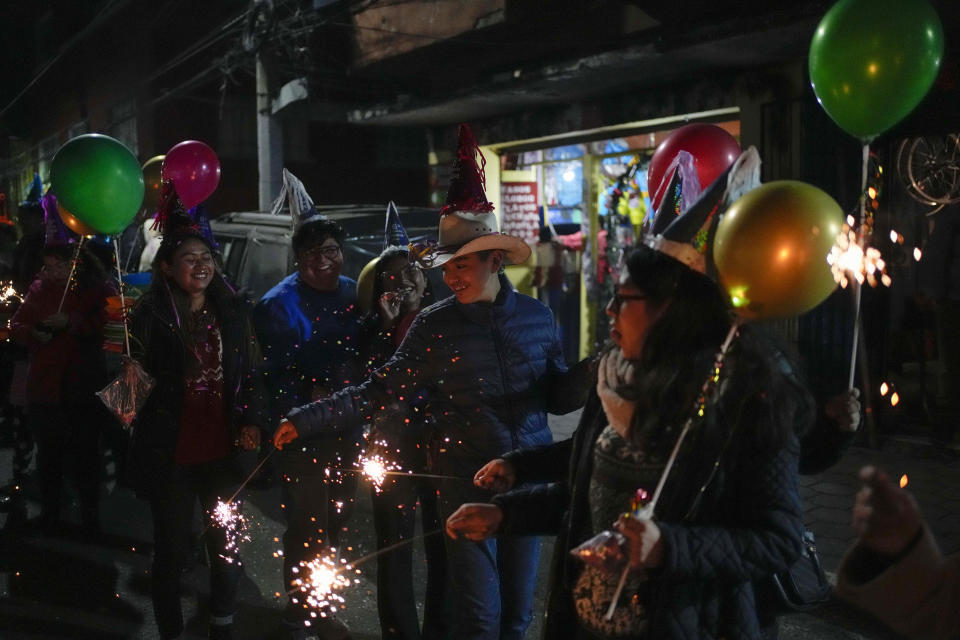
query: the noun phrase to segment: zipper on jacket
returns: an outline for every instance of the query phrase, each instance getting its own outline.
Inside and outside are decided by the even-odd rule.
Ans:
[[[502,346],[497,329],[495,319],[495,315],[491,309],[490,317],[491,323],[491,331],[501,377],[501,398],[507,398],[506,375],[502,353]],[[518,449],[519,445],[516,433],[519,429],[520,425],[515,426],[508,424],[507,427],[511,438],[512,450]]]

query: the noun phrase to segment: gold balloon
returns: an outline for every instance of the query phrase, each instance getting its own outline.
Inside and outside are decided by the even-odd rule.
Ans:
[[[142,209],[142,214],[144,217],[153,215],[159,206],[161,182],[161,170],[165,155],[160,154],[149,159],[143,164],[142,169],[144,177],[145,193]]]
[[[826,259],[840,231],[844,216],[840,207],[833,198],[817,187],[798,181],[775,181],[761,186],[747,193],[729,207],[719,223],[714,243],[713,256],[722,283],[738,315],[753,320],[792,316],[808,311],[826,299],[836,286]]]
[[[379,261],[379,257],[375,257],[364,266],[356,280],[357,284],[357,299],[358,307],[362,314],[367,314],[372,310],[373,296],[375,289],[375,280],[376,268]]]
[[[78,219],[63,207],[58,205],[58,211],[62,221],[69,229],[81,236],[95,235],[97,231]]]

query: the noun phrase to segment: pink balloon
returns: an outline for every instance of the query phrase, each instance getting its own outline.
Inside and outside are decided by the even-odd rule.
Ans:
[[[221,168],[217,155],[211,147],[201,141],[187,140],[177,144],[166,153],[161,170],[162,180],[172,180],[176,192],[184,206],[189,209],[203,202],[215,191],[220,179]]]
[[[701,188],[705,190],[718,177],[738,158],[741,152],[739,144],[726,130],[711,124],[696,123],[683,126],[671,133],[657,148],[652,156],[648,171],[648,193],[654,194],[652,203],[654,210],[658,210],[665,189],[661,189],[661,183],[668,178],[665,173],[674,157],[681,150],[689,152],[694,158],[694,162]]]

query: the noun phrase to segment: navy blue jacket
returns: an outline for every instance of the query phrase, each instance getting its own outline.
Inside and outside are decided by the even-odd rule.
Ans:
[[[287,415],[302,438],[367,422],[378,411],[397,411],[398,417],[427,419],[440,444],[435,452],[438,466],[444,473],[468,477],[487,461],[513,449],[548,444],[551,440],[545,412],[566,413],[583,405],[586,388],[576,375],[568,375],[556,326],[550,310],[540,302],[516,292],[505,277],[501,276],[501,291],[493,303],[459,304],[453,296],[422,310],[394,355],[365,381],[332,396],[294,410]],[[415,409],[424,416],[411,415]]]

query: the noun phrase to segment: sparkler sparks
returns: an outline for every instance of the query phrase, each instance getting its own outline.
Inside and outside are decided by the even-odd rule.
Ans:
[[[318,557],[306,563],[301,562],[298,573],[304,576],[293,581],[296,589],[303,593],[303,606],[314,610],[310,615],[324,617],[329,613],[335,612],[339,606],[345,603],[344,598],[340,595],[339,591],[358,581],[352,580],[346,573],[352,571],[352,567],[343,560],[338,564],[334,557],[335,549],[330,549],[331,555]]]
[[[885,262],[882,258],[880,251],[872,247],[863,248],[856,233],[852,228],[854,221],[852,216],[848,216],[827,259],[835,281],[845,289],[849,283],[850,274],[860,285],[866,281],[872,286],[876,286],[878,281],[884,285],[889,287],[892,281],[885,271]]]
[[[11,301],[15,301],[22,302],[23,300],[22,296],[17,292],[13,285],[12,281],[0,283],[0,304],[7,303]]]
[[[240,511],[240,503],[218,501],[211,515],[213,525],[223,530],[226,538],[225,553],[221,556],[231,563],[235,561],[239,542],[251,540],[245,533],[245,521]]]

